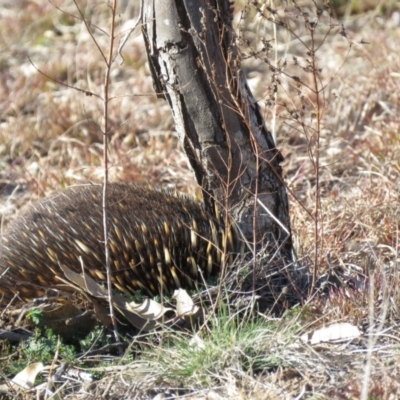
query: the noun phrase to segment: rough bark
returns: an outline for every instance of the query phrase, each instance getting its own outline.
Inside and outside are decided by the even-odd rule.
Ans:
[[[232,12],[230,2],[222,0],[143,0],[142,17],[144,35],[151,73],[157,94],[165,98],[171,106],[178,134],[198,181],[202,188],[206,205],[212,208],[217,202],[222,210],[227,210],[248,242],[258,247],[267,246],[277,254],[284,255],[286,260],[290,259],[292,247],[287,195],[283,181],[280,164],[283,158],[276,148],[271,134],[266,127],[258,105],[253,97],[240,68],[240,59],[232,26]]]

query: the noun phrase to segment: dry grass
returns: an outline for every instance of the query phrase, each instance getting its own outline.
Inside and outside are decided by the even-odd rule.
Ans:
[[[169,393],[196,399],[214,398],[261,399],[267,398],[360,399],[367,359],[372,369],[368,375],[369,399],[394,399],[400,396],[399,308],[400,154],[400,56],[397,48],[400,38],[400,10],[395,7],[384,13],[376,9],[344,20],[347,38],[339,34],[340,25],[327,36],[317,54],[322,82],[330,82],[323,92],[321,112],[319,190],[316,194],[316,170],[310,154],[315,147],[313,108],[315,96],[303,88],[300,96],[292,79],[280,73],[276,99],[270,68],[260,57],[250,57],[244,64],[252,87],[269,122],[275,109],[277,113],[275,129],[285,159],[284,168],[291,193],[291,211],[293,235],[301,266],[317,269],[318,277],[335,273],[344,284],[341,288],[323,292],[276,320],[264,315],[265,329],[249,325],[241,329],[254,335],[249,339],[239,335],[236,325],[221,324],[216,331],[220,341],[210,339],[210,332],[203,333],[203,340],[225,350],[206,369],[198,367],[188,379],[170,372],[187,367],[187,339],[183,336],[174,342],[175,354],[164,343],[172,337],[154,339],[150,358],[137,358],[120,374],[119,370],[106,374],[91,391],[94,397],[107,393],[107,398],[150,398],[158,393]],[[61,13],[45,0],[10,0],[2,5],[0,31],[0,214],[4,225],[14,216],[18,209],[56,189],[78,183],[102,180],[102,138],[98,126],[102,118],[102,105],[96,99],[58,85],[41,75],[31,64],[53,78],[92,92],[101,93],[103,71],[99,55],[81,24],[70,16],[77,11],[69,1],[56,2],[66,13]],[[115,181],[144,182],[194,193],[195,185],[186,160],[179,147],[168,105],[155,97],[148,71],[141,36],[130,38],[124,50],[125,63],[114,64],[110,120],[113,130],[110,148],[110,178]],[[349,322],[361,328],[364,336],[352,342],[311,346],[299,340],[300,335],[335,322]],[[311,79],[292,63],[294,54],[302,64],[306,59],[304,47],[284,30],[277,29],[277,58],[287,58],[286,73]],[[250,8],[245,27],[245,36],[253,50],[260,46],[260,38],[273,39],[272,24],[264,21]],[[107,9],[100,0],[86,4],[85,13],[95,26],[108,26]],[[134,23],[138,10],[133,1],[120,11],[120,32]],[[318,192],[320,197],[317,257],[315,258],[315,224],[312,218]],[[237,355],[241,351],[253,361],[265,357],[255,371]],[[309,130],[305,129],[295,115],[302,111]],[[299,23],[296,33],[304,39],[308,31]],[[107,37],[95,29],[99,42],[106,47]],[[250,352],[248,345],[259,348],[255,355]]]
[[[0,61],[1,73],[0,87],[1,99],[0,166],[0,180],[6,200],[13,190],[24,191],[16,197],[8,198],[7,203],[0,211],[7,221],[26,200],[44,196],[53,190],[81,182],[102,181],[102,164],[101,133],[98,127],[102,120],[102,103],[95,98],[56,84],[38,72],[35,68],[60,81],[101,95],[103,81],[103,70],[100,56],[89,36],[80,23],[70,16],[77,13],[72,2],[56,2],[67,14],[63,14],[46,1],[21,1],[17,3],[11,2],[4,8],[0,35],[1,57]],[[122,66],[119,59],[113,66],[111,91],[116,100],[111,102],[109,117],[113,133],[110,148],[110,180],[148,182],[153,185],[172,186],[182,191],[193,191],[194,181],[189,171],[187,162],[177,147],[177,140],[174,134],[172,118],[167,104],[156,99],[145,63],[146,59],[140,36],[135,36],[125,46],[125,61]],[[108,26],[107,9],[101,2],[90,2],[85,10],[86,14],[96,26]],[[118,28],[122,36],[134,22],[139,9],[131,4],[121,10]],[[96,39],[106,48],[107,36],[95,29]]]

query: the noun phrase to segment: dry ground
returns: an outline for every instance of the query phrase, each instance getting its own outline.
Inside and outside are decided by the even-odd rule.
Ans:
[[[243,23],[247,44],[242,43],[245,55],[252,56],[243,64],[251,86],[264,111],[268,126],[276,132],[278,144],[285,157],[284,168],[290,193],[293,236],[301,265],[317,270],[318,276],[335,271],[343,282],[342,288],[313,297],[278,320],[263,314],[270,331],[261,333],[263,344],[258,354],[269,358],[260,369],[244,369],[236,365],[235,351],[227,352],[225,363],[208,371],[214,378],[209,380],[199,374],[169,376],[166,371],[175,358],[159,354],[144,366],[140,358],[130,357],[122,374],[116,367],[102,377],[91,391],[93,398],[152,398],[161,392],[167,398],[180,395],[186,398],[291,399],[360,399],[365,375],[369,384],[369,399],[400,399],[399,231],[400,225],[400,52],[400,9],[394,6],[386,10],[376,8],[359,15],[347,15],[338,26],[334,27],[317,52],[322,84],[330,83],[320,94],[321,108],[319,189],[316,188],[315,147],[315,95],[303,88],[299,91],[292,79],[280,73],[276,98],[273,92],[273,74],[261,55],[253,57],[263,37],[278,40],[277,53],[270,51],[270,61],[286,57],[288,73],[297,69],[292,57],[306,63],[305,47],[286,31],[274,31],[272,23],[265,22],[250,7]],[[68,1],[24,0],[3,0],[0,11],[0,212],[3,229],[20,209],[58,189],[84,182],[102,181],[102,139],[98,126],[102,120],[102,104],[99,100],[49,80],[39,70],[56,80],[100,94],[104,69],[101,58],[85,28],[73,15],[77,14],[74,4]],[[113,131],[110,147],[110,180],[147,183],[194,193],[196,185],[178,143],[168,105],[154,96],[141,37],[137,32],[131,36],[124,49],[124,64],[117,58],[112,70],[112,100],[109,117]],[[312,346],[298,339],[302,335],[337,322],[347,322],[359,328],[363,334],[356,340]],[[108,10],[100,0],[85,3],[85,16],[96,26],[108,29]],[[137,1],[127,1],[120,7],[117,32],[125,32],[135,21],[138,11]],[[315,224],[312,218],[318,193],[320,197],[317,258],[315,254]],[[299,23],[297,33],[307,46],[309,32]],[[107,46],[107,36],[97,30],[96,36],[101,46]],[[327,19],[316,37],[320,42],[328,27]],[[83,398],[92,396],[81,392],[74,395]],[[240,8],[234,21],[240,22]]]

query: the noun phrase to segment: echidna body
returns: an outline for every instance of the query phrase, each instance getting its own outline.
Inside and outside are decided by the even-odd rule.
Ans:
[[[149,295],[170,292],[177,287],[192,288],[195,281],[199,281],[201,273],[205,278],[218,271],[222,253],[217,245],[221,242],[222,229],[213,217],[191,198],[183,196],[176,196],[169,192],[138,186],[109,183],[107,196],[108,210],[109,243],[113,285],[123,293],[133,293],[138,289]],[[43,296],[48,288],[54,288],[61,283],[56,277],[63,275],[59,265],[64,265],[79,274],[83,270],[98,282],[106,282],[102,198],[102,185],[88,185],[70,188],[40,202],[14,222],[0,239],[0,282],[0,291],[7,300],[16,292],[21,298],[28,299]]]

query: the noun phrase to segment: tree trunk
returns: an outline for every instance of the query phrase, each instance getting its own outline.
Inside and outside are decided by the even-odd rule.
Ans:
[[[151,73],[157,94],[168,101],[172,110],[178,134],[196,177],[203,190],[205,205],[210,208],[218,204],[220,210],[228,211],[230,218],[238,225],[243,240],[252,251],[267,247],[269,254],[283,256],[286,261],[291,260],[292,245],[288,207],[288,200],[280,166],[283,157],[276,148],[271,134],[266,127],[258,105],[252,95],[241,69],[239,53],[232,27],[232,5],[226,0],[143,0],[142,17],[144,35]]]

